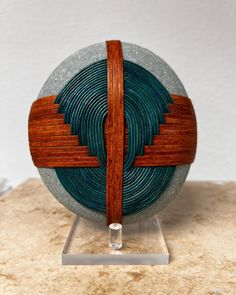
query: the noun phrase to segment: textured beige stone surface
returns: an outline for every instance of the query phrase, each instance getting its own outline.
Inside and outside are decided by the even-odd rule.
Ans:
[[[218,294],[236,294],[236,183],[232,182],[223,183],[201,182],[187,182],[177,199],[170,204],[159,216],[171,256],[170,265],[166,266],[61,266],[61,252],[73,219],[73,215],[52,197],[40,180],[36,179],[30,179],[11,192],[0,198],[0,294],[90,294]]]

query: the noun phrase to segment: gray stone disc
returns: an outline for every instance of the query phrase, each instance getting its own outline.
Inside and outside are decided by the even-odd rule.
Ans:
[[[53,95],[57,95],[70,79],[82,69],[95,62],[107,58],[106,47],[105,41],[82,49],[76,52],[63,61],[52,73],[46,81],[41,90],[38,97]],[[123,58],[133,62],[141,66],[153,74],[164,86],[171,94],[176,94],[184,96],[188,96],[181,82],[175,73],[166,62],[152,52],[134,44],[126,43],[122,42]],[[45,184],[56,199],[60,202],[67,208],[80,216],[104,223],[106,223],[106,218],[105,214],[92,210],[82,205],[73,198],[64,188],[60,182],[56,174],[55,169],[49,168],[37,168]],[[131,223],[140,221],[154,215],[168,204],[177,194],[181,188],[186,178],[189,171],[190,165],[181,165],[176,167],[175,172],[166,190],[161,195],[152,205],[137,213],[123,217],[122,222],[124,223]]]

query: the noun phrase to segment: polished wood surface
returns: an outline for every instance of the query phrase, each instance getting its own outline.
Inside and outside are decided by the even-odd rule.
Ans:
[[[99,167],[99,162],[97,157],[90,158],[88,147],[80,146],[78,135],[71,135],[71,129],[70,125],[64,123],[64,114],[57,113],[59,108],[59,104],[54,104],[55,96],[51,96],[38,99],[33,103],[29,117],[29,139],[31,155],[35,165],[39,167],[51,168],[60,167]],[[197,128],[194,110],[190,99],[182,96],[172,95],[174,103],[169,105],[170,112],[164,114],[165,120],[165,124],[159,124],[159,134],[153,136],[152,145],[148,145],[144,146],[144,154],[136,157],[134,162],[134,166],[159,166],[188,164],[192,163],[195,157],[197,140]],[[124,127],[119,126],[120,134],[109,121],[112,116],[108,117],[104,125],[104,136],[109,157],[113,155],[116,162],[118,153],[121,155],[119,161],[123,160],[123,152],[127,153],[128,143],[128,127],[125,121],[117,118],[117,122],[122,122]],[[121,170],[122,164],[119,164],[116,169]],[[114,109],[114,113],[118,114],[118,111]],[[109,167],[113,166],[109,160]],[[119,110],[123,110],[119,104]],[[85,164],[88,159],[88,165]],[[44,107],[46,111],[43,111]],[[77,161],[78,158],[82,158]]]
[[[31,155],[35,166],[47,168],[66,167],[99,167],[99,162],[97,157],[89,155],[88,147],[79,145],[79,139],[77,135],[71,135],[71,126],[64,123],[64,115],[59,113],[58,114],[59,104],[54,104],[55,96],[50,96],[41,98],[35,101],[32,106],[29,117],[29,142]]]
[[[136,157],[133,165],[142,167],[151,166],[158,166],[181,165],[193,163],[196,154],[197,136],[197,126],[195,114],[191,101],[188,97],[181,96],[173,94],[172,96],[174,103],[168,105],[170,112],[164,114],[165,118],[165,124],[159,124],[159,134],[153,136],[153,144],[144,147],[144,154]]]
[[[106,186],[106,214],[107,224],[114,223],[122,223],[122,202],[123,180],[124,145],[124,88],[122,47],[120,41],[106,41],[107,51],[107,59],[108,81],[108,113],[106,125],[107,127],[107,137],[106,141],[107,153]]]

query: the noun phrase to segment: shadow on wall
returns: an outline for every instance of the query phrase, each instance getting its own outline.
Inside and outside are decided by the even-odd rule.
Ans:
[[[0,178],[0,197],[5,193],[11,190],[12,188],[12,186],[8,184],[8,180],[4,178]]]

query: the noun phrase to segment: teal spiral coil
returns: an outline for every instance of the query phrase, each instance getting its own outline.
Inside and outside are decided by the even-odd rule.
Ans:
[[[175,171],[175,166],[153,167],[133,167],[132,165],[134,160],[137,155],[143,155],[144,149],[144,145],[151,145],[153,136],[158,134],[159,130],[159,124],[165,123],[164,113],[169,112],[168,103],[172,103],[173,101],[170,95],[163,85],[159,82],[157,78],[144,68],[130,61],[123,60],[124,74],[124,96],[125,118],[128,128],[128,150],[124,160],[123,183],[122,211],[124,215],[134,214],[149,206],[158,199],[165,190],[170,182]],[[60,104],[59,112],[64,114],[64,119],[66,124],[71,124],[71,134],[79,136],[80,145],[88,146],[89,154],[98,157],[100,164],[100,168],[56,168],[56,173],[62,185],[70,194],[75,199],[84,206],[93,210],[106,213],[106,152],[104,140],[104,124],[107,113],[107,60],[105,59],[96,62],[88,66],[75,75],[64,87],[57,96],[55,102]]]

